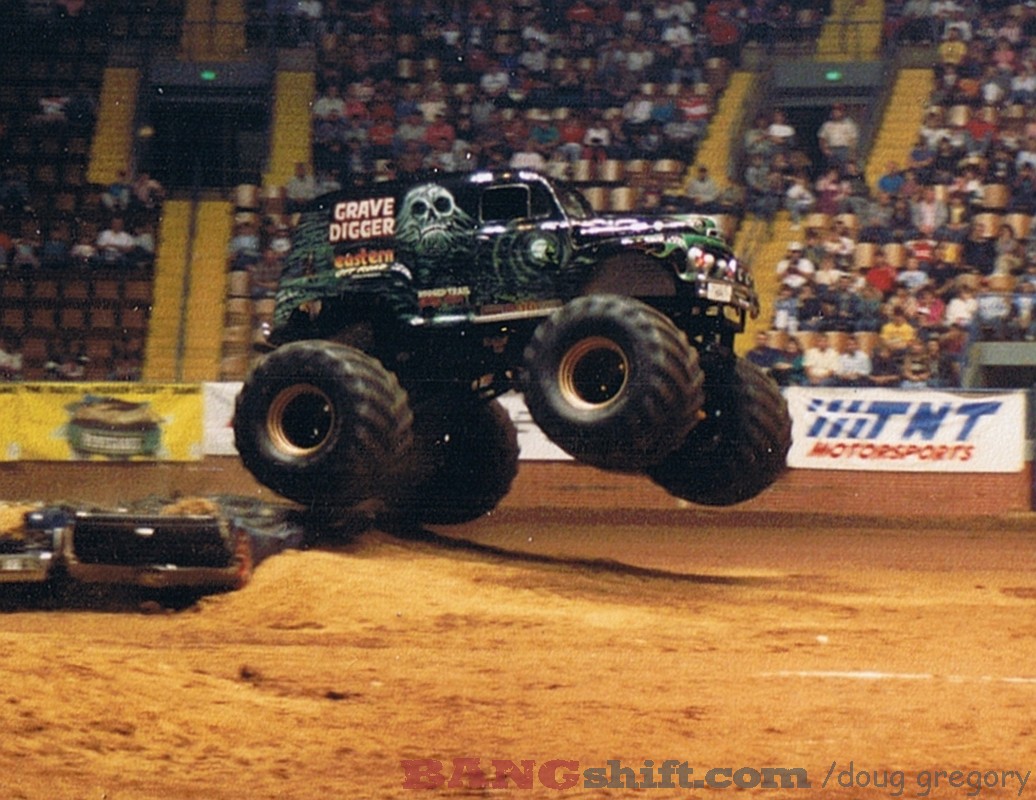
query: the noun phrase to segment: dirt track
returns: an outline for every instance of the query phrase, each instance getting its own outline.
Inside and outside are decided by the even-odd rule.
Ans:
[[[402,759],[479,757],[488,771],[491,758],[578,761],[578,772],[616,759],[638,770],[646,759],[687,761],[698,780],[712,767],[804,767],[813,790],[756,788],[758,797],[968,797],[975,774],[1036,768],[1036,730],[1031,713],[1036,697],[1036,572],[1029,518],[961,528],[915,525],[852,528],[833,518],[814,517],[810,528],[791,527],[789,517],[729,515],[725,524],[693,511],[602,513],[505,509],[485,520],[446,531],[399,534],[371,530],[270,559],[241,592],[206,599],[190,611],[147,615],[113,601],[68,611],[21,607],[0,617],[4,745],[0,750],[0,796],[14,798],[160,798],[627,797],[629,788],[548,790],[537,777],[531,790],[458,789],[424,792],[403,788]],[[1008,787],[982,789],[981,797],[1018,797],[1019,781],[1007,775]],[[650,789],[650,798],[703,797],[700,789]],[[852,761],[857,789],[839,789],[836,782]],[[859,790],[860,772],[874,773],[885,788]],[[936,769],[947,772],[936,790],[922,785]]]

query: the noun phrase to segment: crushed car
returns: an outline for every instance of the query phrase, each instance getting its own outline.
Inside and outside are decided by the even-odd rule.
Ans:
[[[138,509],[75,509],[68,506],[5,506],[0,517],[0,583],[23,584],[65,579],[84,584],[212,592],[236,590],[247,584],[257,564],[284,549],[304,547],[305,528],[288,509],[235,498],[191,498],[170,503],[144,502]]]

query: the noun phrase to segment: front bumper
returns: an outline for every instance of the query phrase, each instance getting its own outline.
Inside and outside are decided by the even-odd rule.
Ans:
[[[127,566],[103,564],[84,564],[74,561],[67,564],[68,576],[82,583],[106,584],[157,589],[239,589],[243,579],[242,570],[235,565],[224,568],[206,567],[179,567],[173,564],[162,564]]]

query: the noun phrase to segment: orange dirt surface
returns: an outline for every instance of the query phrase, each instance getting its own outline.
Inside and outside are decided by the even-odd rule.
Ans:
[[[1021,775],[1036,766],[1036,667],[1036,558],[1031,515],[943,523],[856,524],[846,519],[668,510],[502,509],[481,521],[449,529],[386,532],[354,521],[309,550],[284,552],[260,565],[250,585],[173,613],[92,596],[56,609],[6,592],[0,622],[0,692],[4,743],[0,750],[0,797],[108,800],[259,798],[681,798],[715,796],[699,789],[587,788],[585,769],[686,762],[698,781],[712,768],[804,768],[812,790],[760,787],[746,793],[759,798],[1018,797]],[[457,787],[425,791],[405,787],[403,760],[474,758],[490,773],[490,759],[569,762],[544,777],[573,775],[576,785],[565,791],[550,789],[536,772],[530,788],[478,788],[470,774]],[[974,776],[998,782],[973,795]]]

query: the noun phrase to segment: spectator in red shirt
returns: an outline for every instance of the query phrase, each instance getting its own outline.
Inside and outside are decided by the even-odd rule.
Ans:
[[[344,103],[344,116],[352,125],[362,125],[370,122],[370,113],[368,105],[364,98],[365,86],[361,83],[354,83],[349,86]]]
[[[935,260],[936,252],[938,241],[927,238],[913,239],[907,243],[907,249],[911,257],[916,258],[918,262],[927,267]]]
[[[979,112],[971,115],[964,128],[974,143],[975,147],[983,152],[998,136],[998,129],[997,125],[989,121],[983,113]]]
[[[490,22],[496,17],[495,12],[488,0],[475,0],[470,7],[468,14],[468,20],[471,22],[479,22],[483,23]]]
[[[701,135],[708,123],[711,114],[711,110],[708,97],[702,94],[695,92],[680,97],[678,104],[684,120],[696,128],[696,135]]]
[[[618,0],[606,0],[598,14],[598,20],[601,24],[613,26],[620,24],[624,17],[624,13]]]
[[[583,142],[587,129],[583,116],[578,114],[570,114],[562,120],[558,128],[559,134],[559,149],[566,159],[570,161],[579,160],[583,155]]]
[[[14,242],[10,235],[4,230],[0,229],[0,265],[5,266],[7,265],[7,259],[14,247]]]
[[[703,24],[715,56],[728,58],[735,65],[740,63],[741,28],[736,17],[739,10],[737,3],[717,0],[706,7],[703,19]]]
[[[391,83],[386,81],[378,85],[378,91],[376,96],[370,105],[370,119],[372,123],[382,120],[393,120],[395,117],[395,103],[396,97]]]
[[[879,250],[875,257],[875,261],[867,272],[865,280],[869,284],[880,291],[883,296],[888,296],[896,286],[897,270],[888,263],[883,253]]]
[[[590,5],[582,0],[576,0],[569,9],[566,14],[566,19],[570,22],[584,24],[589,24],[594,22],[596,17],[596,13]]]
[[[440,113],[436,117],[432,123],[427,126],[425,139],[426,143],[434,150],[449,150],[453,145],[456,139],[456,132],[454,127],[449,122],[445,120],[444,115]]]
[[[372,156],[377,159],[391,158],[395,135],[395,126],[392,119],[383,118],[375,121],[368,130],[368,140],[371,150]]]

